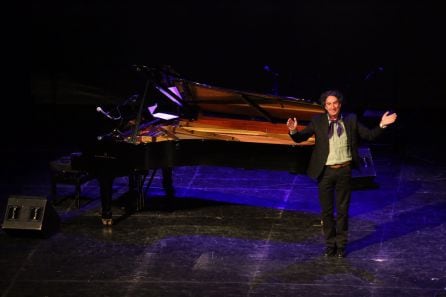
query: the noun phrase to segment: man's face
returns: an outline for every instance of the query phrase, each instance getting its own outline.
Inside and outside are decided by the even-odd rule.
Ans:
[[[339,102],[337,97],[331,95],[327,97],[325,103],[325,109],[329,115],[330,118],[337,118],[340,112],[341,108],[341,103]]]

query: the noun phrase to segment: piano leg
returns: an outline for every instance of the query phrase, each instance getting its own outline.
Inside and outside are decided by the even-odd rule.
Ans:
[[[107,226],[111,226],[113,221],[112,220],[112,212],[111,208],[112,200],[112,189],[114,177],[106,175],[101,175],[103,176],[98,176],[98,180],[100,187],[100,193],[102,208],[102,221],[103,225]]]
[[[114,177],[107,174],[102,174],[97,176],[100,187],[100,193],[102,208],[102,223],[106,226],[110,226],[113,224],[112,215],[112,194]],[[130,197],[135,197],[137,210],[142,210],[144,207],[144,193],[142,189],[144,180],[143,175],[139,172],[135,172],[129,176],[129,187]],[[172,167],[166,167],[162,169],[163,185],[166,195],[168,208],[172,210],[172,204],[174,196],[174,191],[172,174],[173,170]]]
[[[162,182],[164,190],[166,195],[167,201],[167,207],[168,211],[173,210],[173,199],[175,195],[173,184],[173,180],[172,175],[173,170],[172,167],[164,167],[162,170],[162,174],[163,178]]]
[[[166,167],[162,169],[163,182],[162,182],[166,195],[166,197],[170,199],[174,198],[174,191],[172,173],[172,167]]]
[[[145,178],[145,176],[144,172],[140,172],[136,171],[130,175],[129,178],[129,196],[131,199],[135,199],[136,205],[136,211],[139,211],[144,210],[145,206],[145,194],[143,190],[143,186]],[[129,201],[129,204],[135,203],[133,201]]]

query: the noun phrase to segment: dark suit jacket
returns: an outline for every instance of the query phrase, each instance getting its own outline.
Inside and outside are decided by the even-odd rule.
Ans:
[[[307,173],[310,177],[316,180],[319,177],[323,170],[329,153],[329,144],[328,133],[329,123],[327,114],[323,114],[313,117],[310,123],[301,131],[295,134],[290,135],[293,140],[298,143],[306,140],[314,134],[315,136],[315,145],[311,157]],[[346,129],[348,144],[351,150],[353,167],[359,167],[359,157],[358,148],[360,138],[368,140],[373,140],[382,133],[382,129],[378,126],[376,128],[370,129],[359,122],[355,114],[347,114],[342,117]]]

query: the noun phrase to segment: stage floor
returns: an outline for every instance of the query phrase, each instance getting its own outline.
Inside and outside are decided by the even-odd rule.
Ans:
[[[126,177],[115,180],[113,210],[115,225],[110,228],[101,225],[99,190],[95,179],[82,186],[82,206],[77,210],[72,199],[74,188],[68,185],[58,185],[58,198],[63,198],[54,207],[61,220],[60,231],[45,239],[11,235],[0,230],[0,292],[2,297],[25,296],[84,296],[207,296],[312,296],[446,296],[446,164],[410,148],[403,152],[379,146],[371,148],[377,174],[374,187],[360,187],[353,192],[350,214],[350,241],[345,259],[324,258],[316,184],[305,176],[282,172],[202,166],[174,168],[175,198],[168,208],[158,172],[146,194],[146,209],[126,217],[121,203],[126,191]],[[24,155],[21,151],[9,152],[12,156],[3,161],[5,170],[0,187],[2,222],[8,198],[12,195],[27,195],[47,197],[51,203],[48,162],[64,152],[50,152],[43,145]]]

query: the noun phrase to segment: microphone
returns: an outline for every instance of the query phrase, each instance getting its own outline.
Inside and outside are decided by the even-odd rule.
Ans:
[[[137,72],[152,72],[157,71],[157,68],[153,67],[149,67],[145,65],[139,65],[135,64],[130,66]]]
[[[115,118],[111,116],[108,112],[105,112],[99,105],[96,109],[96,111],[102,114],[106,117],[110,119],[114,120]]]

